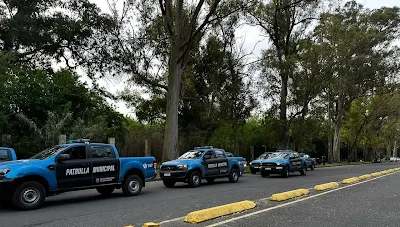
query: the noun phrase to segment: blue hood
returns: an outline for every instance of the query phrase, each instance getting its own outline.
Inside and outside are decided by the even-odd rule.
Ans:
[[[284,163],[282,162],[286,162],[289,160],[282,158],[272,158],[270,159],[265,159],[261,161],[264,163],[273,163],[280,162]]]
[[[176,159],[178,160],[174,160],[162,163],[162,165],[169,166],[174,166],[178,165],[189,164],[193,163],[198,162],[201,160],[199,159]]]
[[[266,159],[257,159],[252,161],[251,160],[250,164],[260,163],[264,160]]]
[[[38,164],[42,162],[43,162],[43,160],[33,159],[28,159],[24,160],[19,160],[3,162],[0,163],[0,168],[17,168],[28,164],[29,165],[33,165]]]

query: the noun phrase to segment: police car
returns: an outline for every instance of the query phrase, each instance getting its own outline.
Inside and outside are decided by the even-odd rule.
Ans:
[[[35,155],[29,159],[14,161],[0,163],[0,202],[4,205],[11,204],[21,210],[29,210],[38,208],[43,204],[46,196],[57,194],[68,191],[89,189],[96,188],[99,193],[103,195],[109,195],[116,189],[122,189],[125,196],[134,196],[139,194],[145,185],[145,179],[156,178],[156,170],[155,172],[156,161],[154,157],[146,157],[120,158],[117,150],[115,146],[110,144],[92,143],[86,140],[77,140],[64,144],[51,147]]]

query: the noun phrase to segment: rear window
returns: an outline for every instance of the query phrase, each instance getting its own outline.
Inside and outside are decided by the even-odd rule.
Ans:
[[[5,149],[0,149],[0,160],[8,160],[10,159],[9,155],[9,151]]]

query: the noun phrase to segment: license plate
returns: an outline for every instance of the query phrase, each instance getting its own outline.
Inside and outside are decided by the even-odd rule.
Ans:
[[[265,168],[265,170],[271,170],[271,168]]]
[[[282,167],[276,167],[276,169],[282,169]]]
[[[167,177],[171,176],[171,173],[164,173],[164,176],[168,176]]]

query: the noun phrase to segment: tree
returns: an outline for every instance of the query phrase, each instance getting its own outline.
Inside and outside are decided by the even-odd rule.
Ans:
[[[335,123],[333,148],[332,161],[340,161],[340,136],[343,118],[345,111],[349,110],[351,102],[359,97],[373,93],[380,87],[385,85],[385,80],[393,75],[397,67],[393,58],[395,50],[390,45],[395,37],[395,34],[398,27],[399,17],[399,8],[385,8],[374,10],[367,10],[354,1],[352,1],[337,9],[336,13],[330,14],[323,14],[320,24],[316,28],[314,32],[318,42],[325,48],[324,55],[320,55],[330,63],[332,71],[330,75],[328,93],[332,99],[334,104],[334,125]]]
[[[141,1],[134,5],[127,3],[119,16],[115,6],[113,11],[115,16],[121,19],[121,28],[128,28],[127,24],[132,23],[134,17],[129,17],[129,11],[136,10],[139,15],[138,23],[140,24],[137,32],[132,29],[127,33],[125,29],[120,29],[115,35],[118,39],[119,45],[124,47],[121,51],[124,60],[121,63],[125,71],[133,75],[133,80],[139,84],[148,86],[152,89],[161,89],[166,92],[166,114],[163,152],[165,159],[175,159],[178,155],[178,112],[181,92],[182,78],[188,62],[193,51],[197,49],[198,43],[205,34],[211,25],[237,12],[245,6],[246,4],[241,1],[224,1],[218,0],[209,2],[202,0],[195,2],[186,3],[182,0],[174,1],[170,0],[150,1]]]
[[[294,63],[298,53],[300,41],[305,37],[307,29],[311,22],[317,18],[317,12],[320,1],[316,0],[306,0],[302,1],[294,0],[274,0],[267,3],[260,1],[249,13],[249,21],[254,25],[260,27],[263,33],[269,37],[272,42],[272,47],[264,51],[261,64],[262,72],[267,79],[269,84],[273,90],[274,95],[278,94],[279,98],[279,118],[281,122],[280,132],[281,134],[281,148],[289,148],[290,139],[289,134],[289,130],[288,113],[289,97],[290,79],[294,78],[295,65]],[[304,110],[307,110],[307,102],[304,102]]]
[[[111,51],[108,48],[108,42],[106,34],[113,28],[115,23],[110,16],[102,14],[97,6],[87,0],[69,0],[65,1],[43,0],[9,0],[0,2],[0,51],[9,52],[14,52],[17,59],[29,63],[33,66],[41,68],[47,68],[51,66],[53,60],[64,63],[72,68],[80,66],[84,69],[99,67],[105,67],[108,63],[104,57]],[[99,70],[86,70],[91,75]]]

